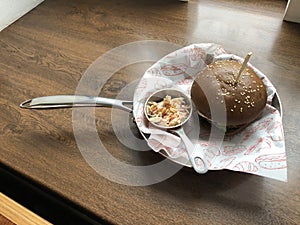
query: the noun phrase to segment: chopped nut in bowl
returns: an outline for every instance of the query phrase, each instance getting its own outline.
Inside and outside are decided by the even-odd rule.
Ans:
[[[168,129],[174,128],[180,126],[188,120],[192,112],[191,107],[191,101],[189,97],[184,94],[180,91],[175,89],[164,89],[159,91],[158,91],[151,95],[148,99],[145,104],[145,114],[148,120],[153,124],[161,128],[170,128]]]

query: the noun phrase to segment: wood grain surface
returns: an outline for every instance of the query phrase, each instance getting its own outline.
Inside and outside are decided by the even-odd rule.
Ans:
[[[109,1],[91,0],[80,1],[54,0],[46,1],[0,33],[0,163],[12,169],[41,186],[51,190],[103,220],[116,224],[300,224],[300,142],[298,136],[300,109],[299,99],[300,89],[300,24],[282,22],[286,1],[280,0],[253,0],[249,1],[235,0],[190,0],[188,4],[173,0],[113,0]],[[209,42],[219,43],[230,53],[243,56],[252,51],[251,63],[267,75],[278,90],[283,106],[283,117],[288,168],[288,183],[247,174],[228,171],[211,171],[201,177],[188,169],[182,169],[177,174],[162,182],[153,185],[137,187],[119,184],[106,179],[89,166],[82,156],[75,141],[72,125],[72,109],[65,109],[36,111],[19,109],[19,104],[24,100],[44,95],[74,94],[78,83],[86,70],[97,58],[113,48],[132,42],[144,40],[161,40],[184,46],[194,43]],[[130,164],[139,165],[148,165],[161,160],[161,156],[151,151],[143,152],[133,151],[118,140],[111,124],[111,109],[107,108],[95,108],[97,130],[102,143],[114,157]],[[152,65],[150,61],[126,66],[115,73],[105,84],[99,95],[106,97],[116,97],[126,85],[139,78],[147,68]],[[82,118],[84,130],[86,120]],[[98,77],[101,81],[101,70]]]
[[[15,223],[14,223],[2,215],[0,215],[0,224],[5,225],[15,225]]]

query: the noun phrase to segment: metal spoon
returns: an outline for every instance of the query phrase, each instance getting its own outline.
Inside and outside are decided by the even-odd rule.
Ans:
[[[202,174],[208,172],[208,165],[204,157],[203,153],[200,149],[196,149],[194,145],[191,141],[187,136],[183,128],[183,126],[190,118],[192,114],[192,103],[190,98],[182,92],[178,90],[174,89],[164,89],[154,93],[146,100],[144,110],[145,115],[149,122],[156,127],[160,129],[165,129],[168,131],[173,132],[179,135],[185,145],[188,156],[191,163],[195,171]],[[148,115],[148,111],[147,106],[149,102],[159,102],[163,100],[167,95],[173,98],[182,97],[185,103],[188,107],[189,112],[188,116],[182,121],[178,124],[173,126],[160,125],[152,121],[150,116]]]
[[[56,95],[54,96],[47,96],[39,97],[27,100],[21,103],[20,106],[21,108],[30,109],[53,109],[60,108],[83,107],[93,107],[97,106],[106,107],[115,107],[132,113],[132,108],[133,102],[129,101],[114,99],[100,97],[88,96],[61,95]],[[201,152],[196,150],[193,144],[186,135],[182,127],[189,119],[192,114],[192,106],[190,98],[188,97],[180,91],[173,89],[165,89],[152,94],[145,103],[145,107],[149,101],[152,101],[158,98],[163,99],[167,94],[173,97],[177,97],[181,96],[184,97],[185,101],[190,107],[189,113],[188,117],[184,121],[177,125],[172,127],[162,127],[150,121],[153,125],[161,129],[167,129],[179,135],[184,143],[191,163],[196,172],[201,173],[207,172],[207,164]],[[146,113],[145,114],[148,120],[149,119]],[[132,106],[125,106],[130,105]]]

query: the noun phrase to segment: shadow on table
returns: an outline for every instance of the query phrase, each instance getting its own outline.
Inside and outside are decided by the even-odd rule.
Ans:
[[[158,192],[164,192],[168,195],[170,195],[175,199],[184,204],[191,204],[200,207],[207,204],[216,205],[216,207],[223,207],[242,210],[250,210],[254,212],[262,211],[262,205],[261,201],[263,189],[264,178],[254,175],[243,173],[226,170],[210,171],[203,175],[196,174],[191,168],[184,168],[169,179],[157,184],[150,186]]]

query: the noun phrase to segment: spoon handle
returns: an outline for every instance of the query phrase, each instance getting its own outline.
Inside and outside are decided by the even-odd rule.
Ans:
[[[207,172],[208,170],[208,166],[201,149],[196,149],[196,148],[189,138],[187,136],[182,127],[176,130],[173,130],[173,132],[177,133],[180,137],[185,145],[188,156],[191,163],[194,169],[197,173],[203,174]]]
[[[94,107],[98,106],[107,107],[115,107],[129,112],[133,111],[131,107],[126,106],[126,104],[131,105],[133,104],[132,101],[127,101],[100,97],[88,96],[66,95],[57,95],[53,96],[46,96],[30,99],[21,103],[20,106],[21,108],[34,109],[47,109],[60,108],[83,107]]]

